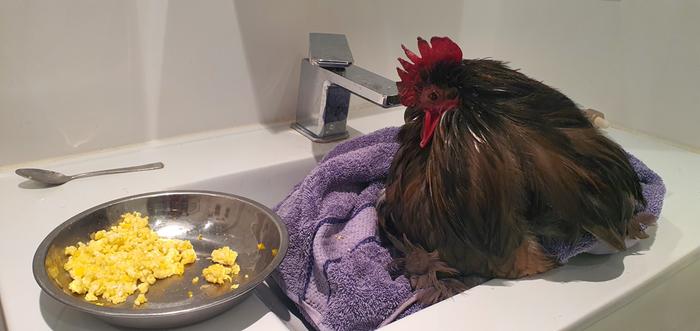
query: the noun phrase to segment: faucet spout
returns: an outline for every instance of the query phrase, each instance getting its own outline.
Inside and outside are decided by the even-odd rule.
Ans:
[[[297,108],[297,121],[291,126],[310,139],[316,142],[330,142],[346,138],[348,134],[346,127],[346,123],[349,106],[350,94],[354,94],[382,107],[388,108],[399,105],[398,91],[395,82],[377,74],[364,69],[354,64],[345,35],[311,33],[310,38],[310,57],[302,60],[298,103]]]
[[[335,74],[330,76],[330,82],[346,89],[350,92],[378,105],[386,108],[397,105],[397,98],[398,93],[396,83],[384,77],[353,64],[340,71],[335,72]]]

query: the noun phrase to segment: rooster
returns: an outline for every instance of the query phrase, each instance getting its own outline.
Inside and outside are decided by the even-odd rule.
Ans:
[[[418,37],[419,56],[401,45],[409,61],[398,58],[402,68],[397,68],[401,81],[397,83],[402,104],[406,106],[405,122],[398,135],[400,146],[392,162],[384,194],[377,205],[380,231],[403,255],[392,262],[391,267],[405,272],[415,290],[423,289],[420,300],[424,303],[436,302],[470,287],[487,278],[518,278],[545,272],[559,264],[540,247],[541,240],[556,240],[574,243],[587,232],[619,250],[625,250],[625,238],[645,238],[640,222],[633,217],[635,207],[646,205],[638,177],[621,147],[597,131],[573,101],[558,91],[515,70],[510,69],[502,62],[487,59],[463,60],[461,50],[450,38],[434,37],[429,42]]]

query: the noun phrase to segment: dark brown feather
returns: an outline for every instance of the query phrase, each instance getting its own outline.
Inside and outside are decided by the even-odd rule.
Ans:
[[[635,206],[645,204],[638,178],[621,147],[597,131],[574,103],[560,92],[507,67],[501,62],[489,60],[464,60],[460,65],[438,65],[429,72],[422,72],[423,84],[458,90],[460,106],[443,114],[430,144],[424,150],[418,146],[424,117],[420,105],[406,109],[405,122],[398,135],[400,146],[391,166],[384,199],[378,206],[380,227],[385,234],[405,239],[429,252],[436,251],[441,259],[464,275],[513,278],[543,271],[556,265],[544,254],[534,238],[576,241],[587,231],[620,250],[624,249],[624,238],[630,235],[641,237],[643,233],[631,234],[629,229]]]

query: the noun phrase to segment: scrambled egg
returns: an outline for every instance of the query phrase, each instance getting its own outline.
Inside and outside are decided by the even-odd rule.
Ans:
[[[227,245],[223,247],[218,249],[213,250],[211,254],[211,258],[214,262],[229,266],[233,266],[236,265],[236,259],[239,254],[235,251],[231,250]]]
[[[230,276],[232,269],[225,266],[221,264],[214,264],[202,270],[202,274],[207,281],[211,283],[223,284],[227,280],[232,280]]]
[[[140,293],[137,297],[134,302],[135,305],[138,306],[148,301],[145,296],[144,293]]]
[[[231,250],[227,245],[223,247],[212,251],[211,256],[212,261],[216,263],[202,270],[202,274],[207,281],[211,283],[223,284],[226,281],[232,281],[231,275],[237,275],[240,271],[240,266],[236,262],[238,254],[236,251]]]
[[[149,288],[156,280],[183,274],[185,265],[195,262],[196,254],[191,243],[187,240],[165,239],[158,236],[148,225],[148,217],[143,217],[139,212],[122,214],[120,223],[107,231],[103,230],[92,233],[90,241],[86,244],[78,241],[77,246],[69,246],[65,248],[65,254],[70,256],[64,266],[73,280],[68,287],[72,292],[83,295],[86,301],[95,301],[101,297],[115,304],[125,302],[128,296],[138,290],[140,293],[134,302],[135,306],[147,302],[145,295]]]

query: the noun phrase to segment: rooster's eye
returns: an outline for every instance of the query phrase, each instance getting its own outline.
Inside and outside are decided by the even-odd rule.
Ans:
[[[428,96],[429,99],[433,101],[436,101],[438,99],[438,95],[435,91],[431,92]]]

